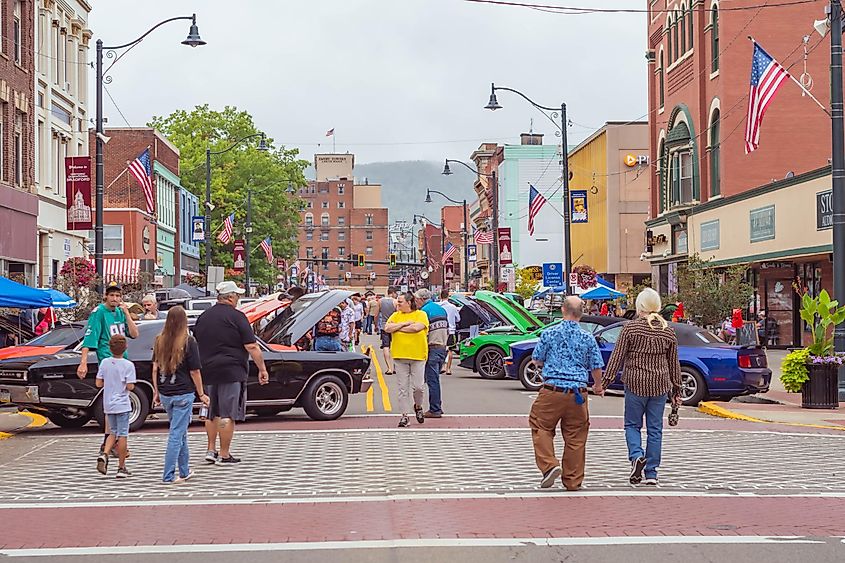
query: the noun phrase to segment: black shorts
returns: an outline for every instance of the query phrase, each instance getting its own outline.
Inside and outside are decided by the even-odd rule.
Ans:
[[[355,328],[359,330],[362,329],[363,325],[363,321],[361,320],[357,320],[359,321],[355,321]]]
[[[246,394],[247,386],[246,382],[226,382],[228,383],[211,384],[207,384],[203,387],[210,399],[210,406],[208,419],[212,420],[216,418],[228,418],[238,421],[244,421],[246,412]]]
[[[448,336],[447,343],[447,347],[455,352],[458,348],[458,344],[457,335],[455,334],[449,334]]]
[[[381,344],[381,348],[390,348],[392,339],[392,334],[385,331],[383,329],[380,333]]]

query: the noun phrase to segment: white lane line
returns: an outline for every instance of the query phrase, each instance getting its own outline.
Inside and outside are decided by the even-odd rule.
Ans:
[[[605,490],[568,492],[561,489],[556,491],[533,492],[529,491],[502,493],[458,493],[375,495],[367,496],[305,497],[251,498],[164,499],[156,500],[105,500],[54,502],[42,502],[29,500],[18,503],[0,503],[0,510],[60,509],[69,508],[104,508],[227,505],[263,505],[359,503],[405,501],[460,500],[523,499],[577,497],[609,497],[613,498],[628,497],[709,498],[782,498],[845,499],[845,492],[795,493],[760,493],[745,491],[733,493],[711,492],[700,490],[679,491],[643,490]]]
[[[826,544],[823,539],[812,540],[796,536],[647,536],[634,537],[619,537],[510,538],[448,538],[306,542],[231,544],[203,544],[181,545],[48,548],[18,549],[0,550],[0,555],[11,557],[33,557],[86,556],[188,553],[223,553],[316,550],[469,547],[520,547],[646,545],[713,544]]]

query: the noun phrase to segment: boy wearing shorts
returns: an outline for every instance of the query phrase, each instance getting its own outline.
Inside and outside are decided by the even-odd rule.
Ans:
[[[127,441],[131,408],[129,392],[134,389],[136,377],[134,364],[123,357],[127,347],[126,338],[120,334],[114,334],[109,340],[110,357],[103,359],[100,363],[96,378],[96,387],[103,388],[102,399],[104,412],[110,432],[103,451],[97,458],[97,469],[103,476],[107,474],[109,456],[113,448],[117,449],[119,466],[115,478],[125,478],[131,476],[125,465],[127,454]]]

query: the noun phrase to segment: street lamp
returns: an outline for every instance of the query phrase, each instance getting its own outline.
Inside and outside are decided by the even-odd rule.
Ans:
[[[256,137],[260,137],[259,146],[256,148],[260,151],[268,151],[269,149],[266,143],[266,138],[264,133],[256,133],[244,137],[238,140],[226,149],[218,151],[211,151],[210,147],[206,147],[206,185],[204,217],[206,238],[205,241],[205,263],[206,295],[209,295],[209,277],[212,253],[212,243],[210,233],[210,213],[213,208],[211,202],[211,156],[223,154],[232,150],[245,141]]]
[[[493,196],[492,201],[492,235],[493,233],[492,263],[494,290],[498,291],[500,273],[499,270],[499,243],[498,239],[499,215],[499,210],[498,185],[497,174],[495,170],[490,174],[484,173],[464,162],[459,160],[447,159],[446,158],[442,175],[452,175],[449,163],[456,163],[463,166],[479,176],[483,176],[491,179],[491,188]],[[465,221],[465,235],[468,228],[466,210],[465,209],[464,217]]]
[[[538,110],[558,128],[554,135],[561,137],[561,155],[564,219],[564,278],[567,296],[571,291],[568,280],[572,265],[571,255],[569,181],[567,134],[566,123],[567,125],[566,103],[561,103],[560,108],[541,106],[521,92],[517,90],[505,87],[498,87],[491,83],[491,94],[485,109],[494,111],[502,108],[496,97],[496,91],[505,91],[517,94]],[[560,126],[553,120],[560,117]]]
[[[463,261],[462,268],[465,291],[469,291],[469,277],[468,231],[468,222],[467,203],[466,199],[459,201],[454,200],[445,194],[437,190],[427,189],[425,203],[432,203],[431,193],[437,194],[449,201],[455,204],[463,206]]]
[[[180,20],[191,20],[191,24],[187,38],[180,43],[191,47],[195,47],[207,44],[201,39],[196,22],[196,14],[190,16],[174,17],[161,21],[135,40],[125,44],[114,46],[104,46],[102,40],[98,39],[96,43],[96,61],[95,65],[96,79],[96,114],[95,125],[96,131],[95,140],[95,157],[96,167],[95,172],[96,202],[95,249],[95,268],[101,284],[104,276],[103,259],[104,244],[103,235],[104,209],[104,164],[103,151],[104,147],[103,114],[103,106],[102,99],[104,83],[111,83],[112,79],[107,73],[121,57],[116,58],[116,51],[128,48],[132,48],[138,44],[156,29],[167,23]],[[105,50],[107,57],[116,59],[103,74],[103,54]]]

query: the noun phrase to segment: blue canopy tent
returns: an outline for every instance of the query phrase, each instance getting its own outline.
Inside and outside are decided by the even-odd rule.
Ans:
[[[42,291],[48,294],[51,300],[51,306],[54,308],[71,308],[77,306],[77,302],[71,297],[60,291],[50,288],[38,288]]]
[[[0,277],[0,307],[29,309],[34,308],[48,307],[52,306],[52,299],[49,293],[45,291],[20,284],[4,277]]]
[[[625,296],[625,294],[616,290],[599,284],[597,287],[586,292],[580,296],[584,300],[610,300],[620,298]]]

